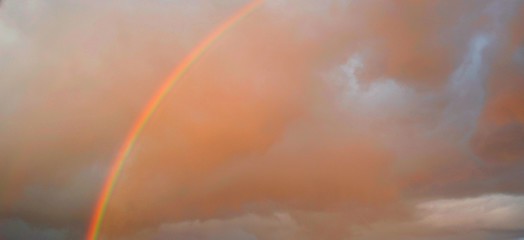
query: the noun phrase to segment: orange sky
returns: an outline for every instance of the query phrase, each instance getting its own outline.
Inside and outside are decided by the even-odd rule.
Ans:
[[[104,220],[101,239],[135,240],[142,239],[261,239],[518,239],[524,236],[524,25],[524,4],[520,1],[459,1],[269,0],[214,43],[168,94],[139,137],[117,183]],[[155,89],[200,39],[247,1],[239,0],[216,1],[196,0],[130,1],[4,0],[0,8],[0,239],[82,239],[97,196],[112,161],[131,124]]]

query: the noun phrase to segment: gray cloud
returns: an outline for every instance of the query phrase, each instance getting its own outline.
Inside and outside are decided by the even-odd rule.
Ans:
[[[23,221],[18,219],[5,219],[0,221],[0,237],[3,239],[31,239],[54,240],[65,240],[67,235],[65,230],[57,230],[50,228],[35,228]]]

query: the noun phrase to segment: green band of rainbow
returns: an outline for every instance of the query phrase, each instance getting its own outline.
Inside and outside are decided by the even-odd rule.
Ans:
[[[128,133],[112,165],[109,173],[105,180],[94,209],[86,236],[86,240],[97,240],[101,225],[107,205],[116,182],[124,164],[138,136],[162,100],[174,85],[194,62],[205,52],[207,48],[225,32],[238,22],[248,15],[264,2],[264,0],[254,0],[243,6],[238,11],[228,18],[213,30],[186,55],[180,64],[176,67],[172,73],[155,92],[141,112],[139,116],[135,121]]]

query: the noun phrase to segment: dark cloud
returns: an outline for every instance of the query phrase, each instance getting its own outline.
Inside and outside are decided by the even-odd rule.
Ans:
[[[66,230],[59,230],[47,228],[35,228],[31,226],[27,223],[22,220],[18,219],[2,219],[0,223],[0,237],[3,239],[31,239],[54,240],[65,240],[67,235]]]

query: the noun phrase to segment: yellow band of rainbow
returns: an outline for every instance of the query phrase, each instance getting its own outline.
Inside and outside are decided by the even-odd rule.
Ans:
[[[215,28],[190,51],[172,73],[155,92],[149,100],[134,123],[129,131],[114,160],[98,197],[89,225],[85,240],[97,240],[101,225],[107,205],[116,182],[124,164],[138,136],[162,100],[174,85],[194,62],[205,52],[207,48],[225,32],[238,22],[248,15],[264,2],[264,0],[254,0],[245,5]]]

